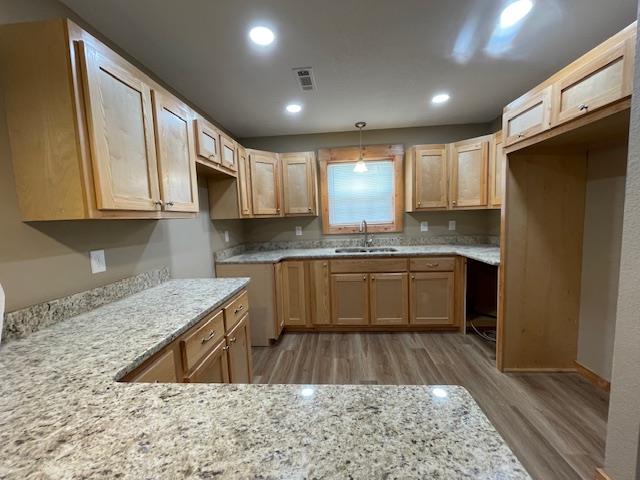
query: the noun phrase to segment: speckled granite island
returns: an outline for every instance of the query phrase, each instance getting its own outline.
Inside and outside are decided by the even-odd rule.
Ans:
[[[358,478],[525,479],[529,476],[464,388],[453,386],[327,386],[271,385],[134,384],[115,381],[248,284],[246,279],[202,279],[169,281],[54,325],[0,347],[0,477],[9,479],[42,478]]]

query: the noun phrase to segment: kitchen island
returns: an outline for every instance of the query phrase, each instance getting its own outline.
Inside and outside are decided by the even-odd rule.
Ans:
[[[0,441],[3,447],[0,469],[1,478],[370,478],[490,478],[527,479],[527,473],[466,390],[457,386],[345,386],[170,384],[135,384],[116,381],[246,286],[248,279],[201,279],[169,281],[41,330],[0,347]]]

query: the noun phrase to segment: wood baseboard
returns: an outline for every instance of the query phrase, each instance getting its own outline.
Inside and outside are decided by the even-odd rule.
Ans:
[[[610,382],[600,376],[588,368],[576,361],[575,360],[576,371],[583,377],[591,383],[597,387],[607,392],[610,392]]]
[[[503,373],[576,373],[576,368],[503,368]]]
[[[596,469],[596,473],[594,479],[595,480],[612,480],[601,467]]]

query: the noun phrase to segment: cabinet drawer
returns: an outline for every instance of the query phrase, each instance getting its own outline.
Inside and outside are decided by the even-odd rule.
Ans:
[[[219,311],[214,314],[204,319],[189,331],[185,337],[181,340],[181,349],[183,354],[185,369],[190,370],[196,365],[198,361],[208,353],[224,336],[223,312]]]
[[[422,271],[453,271],[455,264],[455,258],[451,257],[428,257],[424,258],[414,258],[410,259],[410,270],[419,272]]]
[[[397,272],[403,272],[407,270],[407,258],[378,259],[364,258],[363,259],[343,260],[332,260],[330,263],[331,273],[363,273],[386,272],[390,273]]]
[[[146,383],[177,383],[178,381],[176,374],[174,351],[173,349],[168,349],[155,360],[153,361],[136,376],[131,379],[131,382]]]
[[[238,321],[247,313],[249,309],[248,296],[246,291],[244,291],[227,305],[224,309],[225,328],[227,332],[231,330]]]

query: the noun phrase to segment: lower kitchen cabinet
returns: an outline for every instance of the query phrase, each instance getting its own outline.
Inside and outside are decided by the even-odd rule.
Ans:
[[[454,272],[441,272],[417,272],[411,274],[410,291],[410,324],[415,325],[446,326],[454,326],[456,322],[454,313],[455,301]]]
[[[191,374],[185,376],[184,381],[187,383],[229,383],[229,365],[227,357],[227,352],[229,348],[224,340],[218,344],[200,364],[195,368]]]
[[[228,350],[227,351],[229,367],[229,378],[231,383],[251,383],[252,379],[252,364],[248,315],[245,315],[227,335],[226,338]]]
[[[409,291],[407,273],[376,273],[370,275],[370,297],[371,325],[407,325],[409,321],[408,305]]]
[[[312,325],[329,325],[331,322],[331,282],[329,264],[329,260],[316,260],[308,262],[309,268],[309,295],[310,319]]]
[[[281,268],[283,296],[282,300],[283,308],[283,317],[285,326],[294,325],[307,325],[307,297],[305,277],[305,262],[301,261],[287,261],[282,263],[282,270]]]
[[[368,274],[359,273],[357,274],[331,274],[331,291],[332,323],[335,325],[369,325],[369,297]]]
[[[126,382],[165,383],[252,383],[252,367],[248,296],[245,290],[228,302],[225,308],[218,309],[204,318],[138,367],[120,380]]]

